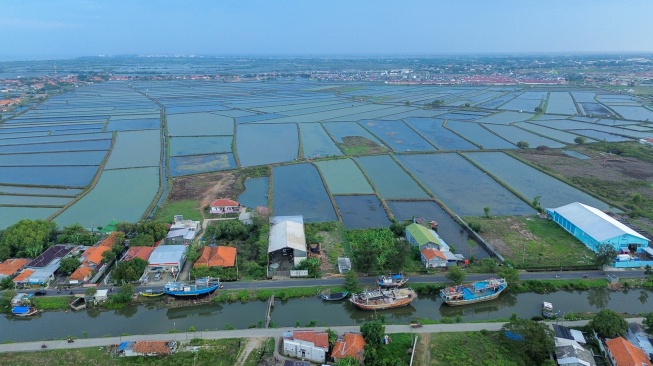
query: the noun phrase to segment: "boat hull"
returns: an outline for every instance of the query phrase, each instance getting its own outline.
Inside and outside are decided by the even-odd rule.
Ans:
[[[447,305],[454,306],[458,306],[471,304],[481,302],[493,300],[497,298],[503,291],[503,289],[499,291],[486,296],[478,297],[473,299],[463,300],[444,300],[444,301]]]
[[[28,317],[34,315],[39,312],[38,311],[38,310],[32,307],[27,308],[29,309],[24,310],[20,307],[16,307],[12,309],[12,314],[18,317]],[[22,309],[17,309],[17,308],[21,308]]]
[[[330,294],[320,294],[319,296],[322,300],[327,301],[339,301],[344,299],[348,296],[348,292],[347,291],[343,292]]]
[[[365,310],[383,310],[402,307],[409,305],[418,297],[415,291],[409,288],[404,288],[400,289],[382,289],[371,291],[367,291],[352,295],[350,302],[360,309]]]
[[[200,290],[180,291],[165,291],[165,294],[176,297],[197,297],[207,295],[212,293],[217,290],[219,286],[215,286],[215,287]]]
[[[409,305],[412,301],[414,299],[406,299],[408,300],[400,301],[390,304],[382,304],[374,305],[364,304],[353,302],[352,303],[359,308],[363,310],[383,310],[402,307]]]

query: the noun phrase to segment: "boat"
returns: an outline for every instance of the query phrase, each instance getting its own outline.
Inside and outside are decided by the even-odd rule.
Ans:
[[[556,313],[555,315],[552,303],[546,301],[542,303],[542,316],[545,318],[552,318],[556,316]]]
[[[414,300],[417,298],[416,292],[410,288],[394,288],[392,289],[385,289],[367,290],[360,293],[353,294],[350,298],[350,302],[362,310],[379,310],[395,308],[409,305]]]
[[[12,309],[12,314],[16,316],[23,317],[27,317],[35,314],[39,311],[35,308],[30,306],[14,306]]]
[[[158,297],[163,295],[166,293],[162,290],[155,290],[157,291],[150,289],[147,290],[142,292],[139,294],[145,297]]]
[[[335,293],[331,293],[330,291],[324,291],[318,295],[322,300],[327,301],[337,301],[342,300],[347,297],[349,293],[348,291],[344,291]]]
[[[497,279],[493,278],[487,280],[477,281],[470,284],[465,284],[443,289],[440,293],[445,303],[451,306],[457,306],[492,300],[497,298],[507,287],[507,282],[503,279]]]
[[[393,274],[387,276],[383,275],[379,277],[378,282],[378,286],[384,288],[391,288],[400,287],[404,285],[409,279],[409,278],[403,276],[403,274]]]
[[[199,278],[195,281],[190,283],[182,282],[170,282],[165,285],[163,291],[165,294],[177,297],[197,297],[213,293],[216,290],[223,287],[219,281],[220,280],[215,281],[210,277],[206,277],[202,278]]]

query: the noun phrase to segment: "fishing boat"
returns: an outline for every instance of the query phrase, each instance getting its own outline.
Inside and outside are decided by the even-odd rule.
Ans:
[[[553,306],[552,303],[544,301],[542,305],[542,316],[545,318],[552,318],[556,316],[554,312]]]
[[[331,293],[330,291],[324,291],[318,295],[322,300],[327,301],[337,301],[342,300],[347,297],[349,293],[348,291],[344,291],[335,293]]]
[[[365,310],[379,310],[395,308],[409,305],[414,300],[417,298],[416,292],[410,288],[395,288],[391,289],[378,289],[369,291],[367,290],[360,293],[352,294],[350,302],[359,308]]]
[[[200,278],[195,281],[190,283],[180,282],[170,282],[165,285],[163,291],[165,294],[177,297],[198,297],[212,293],[219,288],[223,288],[219,280],[215,281],[210,277],[203,277],[205,278]]]
[[[158,297],[163,295],[166,293],[162,290],[156,290],[148,289],[148,290],[141,292],[141,296],[148,297]]]
[[[35,308],[30,306],[16,306],[12,308],[12,314],[19,317],[27,317],[35,314],[39,311]]]
[[[382,288],[394,288],[403,286],[410,279],[402,275],[404,274],[393,274],[387,276],[383,275],[379,277],[378,282],[378,286]]]
[[[440,293],[445,303],[451,306],[457,306],[492,300],[497,298],[507,287],[507,282],[503,279],[493,279],[478,281],[469,284],[465,284],[443,289]]]

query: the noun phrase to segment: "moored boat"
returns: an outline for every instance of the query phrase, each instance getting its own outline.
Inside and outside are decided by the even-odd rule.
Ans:
[[[344,291],[335,293],[331,293],[330,291],[326,291],[324,292],[323,292],[318,295],[322,300],[327,301],[337,301],[342,300],[348,296],[348,291]]]
[[[142,296],[147,297],[158,297],[163,295],[166,293],[162,290],[155,290],[149,289],[140,293]]]
[[[16,316],[23,317],[27,317],[35,314],[39,311],[35,308],[30,306],[14,306],[12,309],[12,314]]]
[[[380,310],[406,306],[408,305],[417,298],[416,292],[410,288],[396,288],[392,289],[379,289],[352,294],[349,301],[359,308],[365,310]]]
[[[177,297],[196,297],[209,294],[222,287],[219,281],[215,281],[210,277],[203,278],[200,278],[195,281],[190,283],[180,282],[171,282],[166,284],[163,290],[165,294]]]
[[[400,287],[404,285],[410,279],[402,275],[404,274],[393,274],[386,276],[384,275],[380,276],[377,283],[379,287],[386,288],[391,288]]]
[[[556,316],[554,312],[553,306],[552,303],[544,301],[542,305],[542,316],[545,318],[552,318]]]
[[[446,288],[440,291],[441,296],[446,304],[453,306],[457,306],[492,300],[497,298],[507,287],[507,282],[503,279],[492,279],[477,281],[470,284],[465,284]]]

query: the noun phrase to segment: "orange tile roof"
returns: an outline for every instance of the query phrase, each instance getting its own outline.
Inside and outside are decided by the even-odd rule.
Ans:
[[[98,246],[105,246],[109,247],[113,246],[114,242],[114,240],[118,232],[116,232],[114,231],[98,244]]]
[[[232,267],[235,265],[235,261],[237,252],[236,248],[227,246],[209,247],[207,246],[202,249],[201,257],[195,262],[194,267],[204,266],[213,267]]]
[[[82,258],[84,258],[84,261],[94,263],[92,264],[99,265],[101,262],[103,257],[102,256],[104,252],[111,250],[111,248],[107,246],[98,246],[96,247],[91,247],[85,250],[82,254]]]
[[[210,206],[213,207],[235,207],[241,205],[236,201],[228,199],[217,199],[212,202]]]
[[[29,278],[29,277],[36,271],[32,270],[27,269],[29,270],[24,270],[13,279],[13,282],[23,282]]]
[[[334,345],[332,353],[332,357],[336,360],[343,358],[349,357],[353,357],[360,361],[364,353],[364,347],[366,343],[361,333],[345,333],[342,340],[337,340]]]
[[[315,346],[324,348],[328,350],[328,334],[325,332],[317,332],[310,330],[304,330],[300,331],[293,331],[293,338],[299,340],[307,341],[308,342],[312,342]]]
[[[446,260],[446,256],[440,251],[433,248],[427,247],[429,248],[424,248],[421,252],[427,260],[430,260],[436,257],[438,257],[444,260]]]
[[[75,280],[82,281],[86,280],[88,276],[91,273],[92,269],[86,266],[82,266],[78,268],[70,275],[69,279],[71,280]]]
[[[8,259],[1,263],[0,264],[0,274],[7,276],[13,276],[17,271],[21,269],[29,263],[32,259],[24,259],[21,258],[17,259]]]
[[[640,349],[634,346],[622,337],[611,339],[605,342],[617,365],[618,366],[650,366],[652,365],[645,353]]]
[[[171,351],[167,344],[167,341],[136,341],[133,346],[133,350],[135,353],[148,354],[167,355],[171,353]]]
[[[149,262],[149,258],[152,253],[156,248],[157,247],[140,246],[136,246],[134,247],[130,247],[126,255],[125,256],[125,261],[127,261],[137,257]]]

